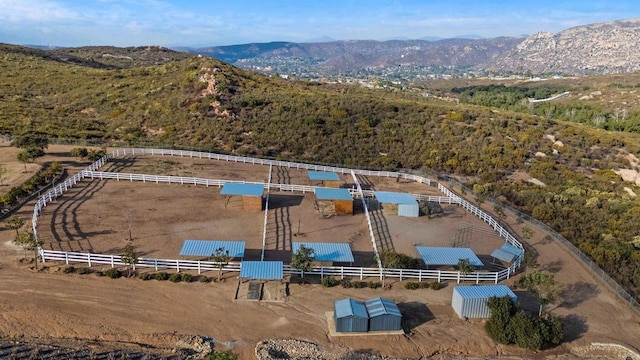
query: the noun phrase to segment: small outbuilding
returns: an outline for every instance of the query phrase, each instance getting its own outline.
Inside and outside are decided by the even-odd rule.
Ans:
[[[250,183],[245,183],[225,182],[221,191],[221,195],[230,197],[236,195],[242,195],[243,209],[246,210],[262,210],[264,199],[263,195],[264,191],[264,184]]]
[[[397,212],[398,216],[409,217],[419,217],[419,203],[415,200],[411,194],[405,193],[388,192],[380,191],[374,191],[374,195],[378,202],[385,204],[390,204],[393,206],[397,206]]]
[[[338,215],[352,215],[354,211],[354,203],[353,198],[349,190],[345,188],[316,187],[314,191],[316,195],[316,200],[319,208],[325,209],[322,213],[332,212]]]
[[[337,332],[367,332],[368,330],[369,317],[364,302],[349,298],[345,299],[335,301],[334,306],[334,318]]]
[[[524,254],[524,249],[515,246],[508,243],[504,243],[501,247],[493,251],[491,255],[494,259],[498,259],[503,261],[509,263],[520,258]]]
[[[398,307],[394,301],[386,298],[378,297],[365,301],[365,306],[369,316],[369,331],[393,331],[402,330],[401,322],[402,316]]]
[[[452,302],[452,306],[457,315],[461,318],[487,318],[491,317],[491,311],[487,304],[488,300],[492,297],[500,297],[509,296],[514,302],[517,301],[517,297],[513,291],[504,285],[489,285],[485,286],[457,286],[453,288]]]
[[[333,172],[316,171],[308,170],[308,177],[312,184],[316,184],[320,183],[323,187],[338,188],[340,187],[341,183],[339,175],[337,173]]]
[[[471,266],[480,267],[484,265],[474,252],[469,248],[441,247],[434,247],[416,246],[416,248],[426,266],[441,265],[449,265],[453,266],[457,265],[460,259],[468,259]]]

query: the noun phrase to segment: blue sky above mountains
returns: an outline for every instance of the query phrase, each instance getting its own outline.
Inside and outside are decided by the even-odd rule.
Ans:
[[[640,4],[637,0],[601,1],[501,1],[371,0],[364,1],[348,0],[300,0],[260,1],[238,0],[229,1],[203,0],[0,0],[0,43],[70,46],[96,45],[135,46],[143,45],[184,46],[228,45],[254,42],[287,41],[303,42],[325,40],[369,39],[380,40],[396,39],[445,38],[471,34],[483,37],[514,36],[542,31],[557,32],[570,27],[593,23],[640,17]]]

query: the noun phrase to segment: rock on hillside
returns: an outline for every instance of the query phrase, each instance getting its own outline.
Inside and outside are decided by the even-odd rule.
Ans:
[[[604,23],[599,23],[576,27],[565,30],[557,34],[542,32],[530,36],[493,64],[487,64],[487,67],[497,70],[509,70],[523,72],[528,70],[534,73],[555,72],[578,75],[591,74],[633,72],[640,70],[640,52],[637,51],[640,46],[640,18]]]

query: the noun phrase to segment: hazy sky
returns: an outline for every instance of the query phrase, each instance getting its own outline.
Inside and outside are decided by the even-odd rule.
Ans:
[[[351,39],[365,39],[386,40],[394,38],[452,37],[471,34],[487,37],[532,34],[541,31],[557,32],[570,27],[592,23],[640,17],[640,0],[615,0],[599,1],[589,0],[567,1],[532,0],[528,1],[442,0],[321,0],[261,0],[183,0],[0,0],[0,43],[72,46],[95,45],[136,46],[142,45],[185,46],[224,45],[254,42],[285,41],[306,42],[329,38],[338,40]]]

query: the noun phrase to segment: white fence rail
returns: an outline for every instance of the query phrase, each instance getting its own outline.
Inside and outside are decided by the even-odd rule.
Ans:
[[[96,171],[107,162],[109,157],[140,154],[157,155],[183,156],[275,166],[282,166],[293,168],[356,174],[360,175],[390,177],[411,180],[430,185],[430,180],[416,175],[392,172],[359,170],[317,165],[241,157],[209,153],[177,150],[157,149],[119,149],[98,160],[84,170],[56,186],[39,198],[34,207],[32,223],[33,231],[37,237],[37,222],[42,208],[79,182],[86,178],[97,179],[110,179],[162,183],[188,184],[220,187],[230,180],[216,180],[182,177],[102,172]],[[498,272],[482,271],[474,272],[464,275],[457,271],[398,269],[383,269],[380,263],[378,268],[347,267],[315,267],[309,274],[358,277],[362,279],[366,277],[410,279],[428,279],[484,282],[489,281],[496,282],[510,277],[521,265],[522,256],[507,268]],[[446,203],[458,204],[492,226],[495,231],[508,242],[519,248],[523,248],[522,244],[489,215],[440,184],[437,188],[446,196],[413,195],[418,199]],[[38,249],[43,261],[63,261],[67,263],[86,263],[90,266],[97,264],[107,264],[113,267],[125,265],[120,256],[112,255],[57,251]],[[199,272],[218,270],[218,264],[213,262],[167,259],[156,259],[140,258],[137,267],[152,267],[156,269],[195,270]],[[314,192],[314,186],[283,184],[266,184],[268,189],[275,188],[285,191]],[[240,271],[239,263],[230,263],[222,269],[228,271]],[[360,189],[351,192],[364,198],[373,195]],[[287,264],[283,270],[289,274],[300,274],[299,270],[291,269]],[[375,239],[371,233],[374,250],[377,254]]]
[[[449,280],[458,282],[469,281],[477,283],[484,282],[497,283],[501,280],[509,277],[512,271],[508,268],[498,272],[474,272],[464,275],[457,271],[413,269],[386,269],[362,267],[324,266],[315,266],[312,271],[304,272],[304,275],[313,275],[357,278],[361,280],[368,278],[374,278],[378,279],[391,278],[402,280],[411,279],[419,281],[435,280],[439,282]],[[97,266],[122,267],[129,266],[123,261],[121,256],[113,255],[45,250],[40,250],[40,254],[44,261],[61,261],[68,265],[79,264],[86,264],[90,267]],[[147,258],[139,258],[134,268],[149,268],[155,271],[172,270],[176,272],[187,271],[196,271],[198,275],[207,272],[220,270],[219,263],[209,261]],[[223,272],[241,272],[241,262],[232,262],[221,267]],[[286,274],[303,275],[302,271],[292,268],[285,264],[282,271]]]

